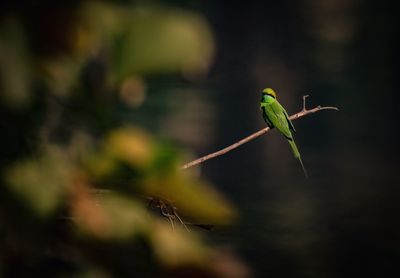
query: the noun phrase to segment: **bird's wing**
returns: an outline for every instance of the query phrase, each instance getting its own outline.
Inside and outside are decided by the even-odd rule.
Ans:
[[[268,112],[267,108],[268,109],[266,105],[262,105],[264,106],[261,106],[262,112],[263,117],[265,121],[270,128],[273,128],[274,126],[271,120],[268,116]]]
[[[267,111],[269,111],[268,115],[270,119],[274,125],[288,140],[292,140],[292,135],[290,131],[289,124],[286,118],[286,116],[283,108],[279,103],[277,100],[269,105]]]
[[[285,109],[283,108],[284,113],[290,129],[294,132],[296,132],[295,128],[293,124],[289,118],[289,117]]]

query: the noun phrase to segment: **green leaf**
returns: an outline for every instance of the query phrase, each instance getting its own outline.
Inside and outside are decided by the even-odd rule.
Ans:
[[[117,193],[109,193],[105,194],[99,198],[85,192],[81,192],[78,196],[75,196],[72,206],[72,213],[80,231],[103,240],[127,240],[132,238],[139,233],[143,234],[149,231],[151,219],[144,207],[133,199]]]
[[[65,196],[67,188],[71,185],[71,168],[65,155],[60,149],[53,147],[46,150],[36,158],[19,162],[7,170],[5,175],[8,186],[20,200],[25,205],[29,207],[39,216],[45,217],[51,215],[60,204]]]

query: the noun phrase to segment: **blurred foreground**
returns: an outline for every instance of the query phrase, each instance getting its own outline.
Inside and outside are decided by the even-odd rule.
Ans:
[[[6,7],[0,19],[1,154],[0,221],[0,276],[12,277],[33,276],[87,276],[94,277],[154,276],[245,277],[248,270],[230,253],[207,245],[191,223],[222,225],[231,222],[234,216],[233,209],[218,192],[190,172],[179,170],[185,153],[174,148],[172,143],[153,135],[136,125],[160,121],[169,110],[168,93],[177,86],[190,89],[192,83],[206,73],[213,58],[214,43],[209,26],[203,17],[197,13],[166,6],[118,4],[85,1],[54,3],[46,1],[26,2]],[[142,109],[149,98],[154,98],[153,107]],[[148,206],[151,199],[156,203],[165,205]]]

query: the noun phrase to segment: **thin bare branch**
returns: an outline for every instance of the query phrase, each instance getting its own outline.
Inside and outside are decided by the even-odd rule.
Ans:
[[[270,129],[268,126],[250,135],[231,145],[220,150],[202,157],[190,162],[186,164],[180,168],[185,169],[195,166],[213,158],[223,155],[254,139],[268,132]],[[295,120],[309,114],[315,113],[322,110],[334,110],[339,111],[338,107],[324,106],[318,106],[314,108],[308,110],[306,107],[306,99],[309,95],[305,95],[303,98],[303,107],[301,111],[297,113],[290,116],[290,120]]]
[[[306,98],[310,96],[308,95],[304,95],[303,98],[303,107],[302,111],[306,111],[307,110],[306,107]]]

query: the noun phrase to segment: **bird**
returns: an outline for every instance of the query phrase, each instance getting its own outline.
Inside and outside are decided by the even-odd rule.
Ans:
[[[295,158],[299,161],[303,170],[305,176],[308,177],[308,175],[301,158],[300,154],[293,138],[292,131],[296,133],[296,131],[286,111],[280,103],[278,102],[276,94],[274,90],[270,88],[265,88],[262,92],[261,96],[260,107],[262,111],[262,115],[264,119],[267,124],[271,129],[275,127],[287,140],[291,148]]]

